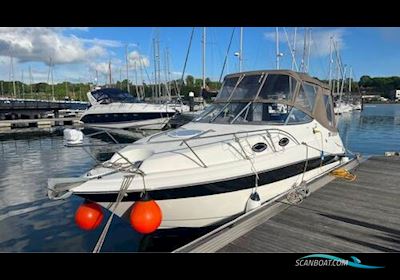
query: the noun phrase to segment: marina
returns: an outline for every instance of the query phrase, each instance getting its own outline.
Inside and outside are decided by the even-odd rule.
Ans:
[[[82,199],[75,197],[64,200],[52,202],[47,199],[46,190],[47,178],[53,176],[61,177],[78,175],[86,170],[95,163],[94,159],[84,153],[78,148],[73,149],[64,147],[62,134],[54,134],[50,136],[37,136],[27,139],[20,136],[0,141],[0,156],[3,163],[0,168],[3,175],[0,181],[1,202],[2,208],[0,212],[0,249],[7,252],[20,251],[20,252],[45,251],[91,252],[100,234],[100,229],[89,232],[82,231],[73,223],[74,211],[82,203]],[[385,151],[398,151],[398,129],[388,129],[399,126],[397,105],[376,105],[368,107],[362,112],[354,112],[347,118],[340,118],[338,128],[342,135],[344,143],[353,151],[360,152],[366,157],[374,155],[383,155]],[[108,252],[157,251],[173,251],[183,246],[215,229],[191,230],[181,233],[171,232],[158,236],[153,234],[147,237],[134,232],[128,223],[118,219],[113,219],[108,238],[104,244],[103,251]],[[307,203],[324,190],[325,186],[306,199],[299,207]],[[383,136],[386,140],[386,147],[374,145]],[[110,155],[98,153],[99,159],[106,160]],[[104,143],[99,139],[90,139],[92,143]],[[388,175],[388,181],[394,180],[392,175]],[[21,176],[13,171],[19,169]],[[106,211],[105,220],[110,215]],[[345,181],[338,184],[350,184]],[[394,156],[387,161],[395,160]]]
[[[23,68],[29,62],[10,44],[8,53],[9,81],[0,80],[0,252],[87,252],[260,253],[290,252],[294,253],[399,252],[400,213],[398,209],[400,154],[400,77],[355,76],[355,72],[367,70],[350,57],[343,45],[343,35],[331,29],[297,28],[270,27],[267,34],[262,28],[194,28],[117,29],[127,36],[133,30],[148,30],[138,37],[149,39],[147,56],[139,44],[92,40],[69,47],[113,55],[104,61],[94,60],[86,66],[87,73],[66,71],[70,64],[82,66],[82,58],[70,63],[53,52],[49,57],[31,60],[41,72],[33,71],[29,64],[29,81],[24,80]],[[261,36],[272,51],[274,67],[265,67],[257,58],[262,51],[245,47]],[[80,41],[79,36],[50,29],[46,33]],[[223,69],[214,62],[215,49],[224,46],[218,60]],[[15,67],[21,67],[21,79],[15,78]],[[178,47],[170,42],[180,32]],[[177,72],[176,60],[183,64]],[[224,30],[224,37],[215,36]],[[42,32],[34,27],[31,32]],[[28,36],[25,40],[37,42]]]

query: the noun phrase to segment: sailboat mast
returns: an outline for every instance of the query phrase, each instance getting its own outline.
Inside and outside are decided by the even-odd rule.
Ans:
[[[294,70],[295,65],[296,53],[296,48],[297,32],[297,27],[295,27],[294,30],[293,44],[292,53],[292,61],[291,70]]]
[[[33,87],[32,89],[33,83],[33,79],[32,75],[31,66],[29,66],[29,73],[30,87],[31,97],[33,94]]]
[[[157,74],[156,76],[157,71],[156,54],[156,47],[155,38],[153,38],[153,51],[154,67],[154,78],[153,95],[153,102],[157,95]]]
[[[24,71],[22,68],[21,73],[21,87],[22,99],[24,99]]]
[[[313,29],[309,28],[308,32],[309,36],[308,40],[308,44],[307,59],[307,66],[306,71],[308,74],[309,70],[310,54],[311,52],[311,30]]]
[[[342,100],[342,96],[344,88],[344,85],[346,78],[347,65],[344,65],[344,72],[343,74],[341,87],[340,91],[340,95],[339,99],[340,101]]]
[[[135,81],[135,86],[136,94],[139,99],[141,99],[138,87],[138,83],[137,70],[137,63],[135,59],[134,63],[134,67]]]
[[[156,44],[156,49],[157,67],[157,72],[158,88],[158,97],[162,97],[161,79],[161,70],[160,53],[160,45],[159,34],[157,31]]]
[[[333,59],[332,44],[333,38],[331,35],[330,39],[329,52],[330,50],[329,67],[329,86],[332,92],[333,92],[332,85],[332,69]]]
[[[169,50],[167,47],[165,50],[165,69],[166,83],[166,87],[169,100],[171,99],[171,92],[170,79],[170,75],[169,58]]]
[[[304,31],[304,35],[303,52],[303,56],[301,62],[301,71],[304,72],[305,72],[305,62],[307,47],[307,32],[308,28],[305,28]]]
[[[349,95],[351,92],[351,88],[352,84],[351,86],[352,80],[352,67],[350,67],[349,72]]]
[[[206,55],[206,27],[203,27],[203,41],[202,39],[203,47],[203,52],[202,59],[203,59],[202,63],[203,69],[202,74],[203,84],[202,86],[204,90],[206,86],[205,78],[206,80],[205,76],[206,66],[205,67]]]
[[[129,94],[130,92],[129,76],[129,65],[128,50],[128,43],[126,46],[126,72],[127,86],[127,90]]]
[[[144,82],[143,69],[142,60],[140,57],[139,61],[140,65],[139,66],[140,72],[141,86],[142,84],[141,91],[141,99],[144,100],[145,98],[145,93]]]
[[[279,31],[277,26],[275,31],[276,43],[276,69],[280,70],[280,60],[279,43]]]
[[[241,27],[240,30],[240,43],[239,60],[239,72],[242,72],[243,66],[243,27]]]
[[[10,58],[10,62],[11,70],[10,72],[13,85],[13,97],[16,98],[16,88],[14,76],[14,69],[13,60],[13,56],[11,53]]]
[[[119,87],[122,91],[122,67],[120,67],[120,75],[119,80],[120,82]]]

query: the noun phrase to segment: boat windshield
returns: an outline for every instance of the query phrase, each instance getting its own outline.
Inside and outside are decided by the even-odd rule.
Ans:
[[[116,102],[121,103],[138,103],[139,101],[137,98],[133,97],[130,93],[122,91],[122,90],[114,88],[104,88],[106,89],[102,89],[96,90],[91,92],[91,94],[96,100],[98,102],[101,104],[108,104]]]
[[[247,103],[235,102],[215,103],[207,107],[207,109],[198,117],[193,122],[230,124],[253,124],[257,125],[270,124],[295,124],[304,123],[312,121],[312,117],[295,107],[284,104],[276,103],[263,103],[251,102]]]
[[[298,87],[298,81],[289,75],[281,74],[270,74],[258,73],[256,74],[242,74],[241,76],[227,77],[213,105],[209,106],[201,115],[194,120],[196,122],[201,122],[231,124],[280,124],[303,123],[313,121],[311,115],[305,112],[312,112],[312,108],[311,99],[315,96],[303,94],[295,98],[295,93]],[[297,107],[303,108],[301,111]]]
[[[270,100],[274,102],[281,100],[292,101],[297,84],[297,82],[293,77],[282,74],[255,74],[253,75],[243,75],[239,77],[229,77],[225,79],[220,92],[215,99],[216,102],[231,101],[241,101],[266,100]]]

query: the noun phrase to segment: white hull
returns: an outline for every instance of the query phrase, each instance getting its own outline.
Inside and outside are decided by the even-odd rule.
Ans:
[[[243,190],[213,195],[188,198],[165,200],[158,200],[157,202],[162,210],[163,218],[160,228],[164,229],[182,227],[196,228],[209,226],[218,224],[245,212],[246,205],[247,201],[253,190],[254,189],[247,189]],[[262,203],[263,203],[290,189],[295,183],[300,183],[303,175],[301,174],[284,180],[258,187],[257,191],[260,197]],[[325,173],[340,164],[339,161],[305,173],[304,180],[309,180]],[[121,202],[115,213],[119,216],[127,218],[129,216],[123,213],[129,213],[130,207],[134,204],[131,202]],[[101,206],[107,207],[110,203],[100,203]]]
[[[124,129],[126,128],[149,129],[153,129],[158,130],[163,128],[167,124],[170,119],[180,108],[176,108],[172,105],[137,103],[113,103],[111,104],[96,104],[89,108],[81,117],[80,121],[86,125],[91,127]]]
[[[151,150],[152,143],[146,143],[149,139],[160,140],[164,139],[170,135],[167,132],[144,138],[125,148],[127,156],[131,156],[138,160],[146,158],[140,168],[146,173],[146,189],[150,191],[168,191],[173,189],[172,193],[183,191],[190,186],[192,192],[198,192],[200,187],[207,189],[210,183],[223,181],[254,175],[249,161],[240,157],[238,153],[240,149],[234,141],[217,142],[208,140],[196,140],[201,143],[194,144],[193,149],[199,157],[204,159],[207,168],[202,167],[195,155],[186,147],[177,142],[160,144],[158,153],[154,154]],[[243,212],[254,185],[252,180],[250,186],[234,191],[227,191],[210,195],[199,195],[191,194],[171,199],[165,198],[157,200],[162,210],[163,215],[162,228],[181,227],[201,227],[211,225]],[[278,142],[284,135],[274,134],[271,137],[272,142],[268,151],[257,153],[251,151],[251,146],[265,140],[262,135],[249,136],[240,140],[247,153],[253,159],[255,169],[261,173],[271,171],[311,159],[319,160],[320,152],[296,143],[292,141],[285,147],[279,147]],[[313,147],[322,148],[327,155],[341,155],[345,153],[339,136],[328,131],[314,121],[307,124],[284,127],[296,139],[307,139],[307,143]],[[74,193],[90,199],[85,193],[100,194],[104,192],[118,193],[122,182],[121,174],[105,175],[106,180],[91,180],[74,189]],[[294,183],[300,184],[303,172],[293,177],[263,185],[260,183],[258,189],[262,202],[266,201],[292,187]],[[322,167],[318,167],[305,173],[304,179],[307,180],[314,176],[322,174],[340,163],[336,162]],[[139,194],[143,189],[143,182],[141,177],[136,175],[127,192]],[[116,211],[117,216],[127,216],[134,201],[121,202]],[[214,126],[200,123],[190,123],[183,126],[180,130],[191,129],[205,130]],[[214,125],[219,131],[223,130],[230,131],[244,131],[250,128],[245,126]],[[92,169],[90,176],[94,178],[106,170],[101,168],[97,171]],[[106,208],[113,200],[98,202]],[[322,133],[311,133],[316,126]],[[273,151],[273,145],[278,151]]]
[[[348,104],[341,103],[343,104],[340,104],[336,107],[334,107],[334,112],[336,115],[346,113],[353,111],[353,107]]]
[[[169,122],[170,118],[157,118],[159,119],[154,119],[142,121],[120,122],[121,123],[116,122],[112,123],[104,123],[86,124],[87,126],[96,128],[96,127],[100,128],[104,128],[113,129],[113,128],[120,129],[134,128],[139,129],[160,130]]]

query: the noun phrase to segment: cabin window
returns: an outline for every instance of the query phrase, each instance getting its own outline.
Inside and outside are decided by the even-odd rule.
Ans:
[[[315,103],[316,97],[316,88],[313,86],[309,84],[305,83],[304,86],[304,91],[311,108],[311,111],[313,111]]]
[[[332,99],[330,95],[324,95],[323,98],[324,98],[324,102],[326,110],[327,119],[328,119],[330,127],[331,126],[333,126],[333,115],[334,115],[332,111]]]
[[[235,118],[244,108],[247,104],[245,103],[228,103],[220,112],[217,116],[210,120],[213,122],[218,123],[228,123],[232,122]]]
[[[241,124],[248,123],[258,124],[271,123],[280,124],[284,123],[287,117],[290,110],[288,105],[276,103],[255,103],[251,102],[253,103],[248,104],[244,107],[240,113],[231,123]]]
[[[233,78],[229,78],[225,79],[224,83],[220,91],[220,92],[215,99],[216,101],[221,100],[227,100],[230,96],[238,81],[239,77],[231,77]]]
[[[194,120],[195,122],[200,121],[205,122],[209,122],[215,118],[221,111],[226,104],[222,103],[214,103],[209,106],[195,119]]]
[[[301,86],[299,91],[296,97],[296,102],[295,100],[296,105],[297,105],[310,112],[312,112],[314,100],[312,102],[310,99],[311,93],[306,94],[306,92],[303,86]]]
[[[293,93],[297,85],[297,81],[291,77],[287,75],[277,74],[268,74],[266,81],[263,86],[259,94],[258,99],[266,99],[279,101],[280,100],[292,101],[293,97]]]
[[[254,100],[263,80],[264,75],[248,75],[243,78],[238,85],[236,89],[232,94],[231,100]]]
[[[286,121],[287,124],[304,123],[306,123],[312,121],[312,117],[309,116],[309,115],[302,111],[297,108],[293,107],[291,110],[289,115]]]

